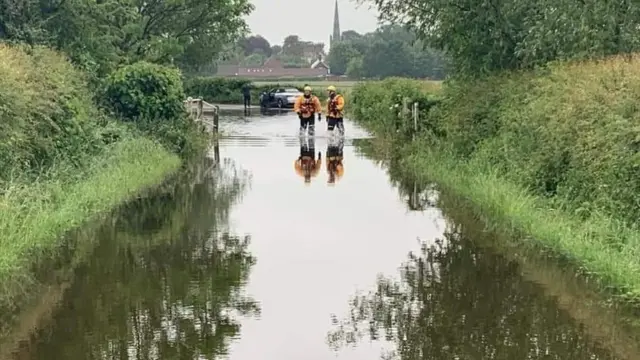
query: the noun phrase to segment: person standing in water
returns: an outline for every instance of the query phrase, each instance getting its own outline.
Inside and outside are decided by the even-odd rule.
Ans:
[[[336,127],[340,132],[342,134],[344,134],[343,115],[345,103],[343,96],[337,93],[335,86],[329,86],[327,89],[329,96],[327,103],[327,131],[333,131]]]
[[[244,109],[246,111],[250,109],[251,103],[251,87],[250,83],[247,83],[243,85],[242,90],[243,97]]]
[[[303,135],[307,129],[310,136],[314,136],[315,122],[315,115],[316,113],[319,122],[321,119],[321,104],[318,98],[310,92],[312,92],[311,87],[305,86],[303,95],[297,98],[294,104],[294,110],[297,114],[300,121],[300,135]]]

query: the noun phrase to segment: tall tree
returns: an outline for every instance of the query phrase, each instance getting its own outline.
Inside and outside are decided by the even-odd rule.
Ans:
[[[340,43],[333,44],[327,60],[329,64],[332,74],[338,75],[342,75],[346,73],[349,62],[352,58],[362,56],[354,47],[351,43],[347,42],[338,42]]]
[[[282,52],[284,55],[295,56],[299,57],[303,56],[303,44],[300,39],[298,35],[289,35],[284,39]]]
[[[245,55],[248,56],[255,53],[258,50],[263,54],[267,56],[267,57],[272,55],[272,51],[271,44],[263,37],[259,35],[251,36],[242,39],[241,43],[244,50]]]

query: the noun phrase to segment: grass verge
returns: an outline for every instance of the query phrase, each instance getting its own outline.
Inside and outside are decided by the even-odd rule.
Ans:
[[[154,141],[142,138],[131,138],[113,144],[93,160],[90,166],[83,171],[84,177],[74,176],[78,180],[64,181],[67,177],[52,177],[48,180],[10,188],[0,198],[0,205],[3,215],[0,219],[0,231],[3,235],[0,242],[0,303],[11,303],[13,299],[29,293],[29,285],[33,282],[32,273],[33,265],[52,256],[60,245],[60,238],[70,231],[96,216],[109,210],[139,193],[143,189],[151,187],[163,181],[167,175],[177,170],[181,164],[178,156],[170,153]]]
[[[450,80],[436,93],[425,90],[419,82],[407,79],[393,79],[356,85],[350,100],[351,115],[379,136],[400,145],[406,167],[424,177],[428,177],[473,202],[488,218],[488,223],[497,223],[508,230],[519,233],[520,244],[540,245],[577,266],[578,271],[594,279],[612,295],[636,306],[640,301],[640,229],[637,224],[640,207],[640,137],[638,97],[640,86],[640,57],[611,58],[595,62],[555,63],[535,71],[507,72],[470,80]],[[420,104],[417,133],[411,115],[400,110],[405,97]]]
[[[501,177],[498,170],[477,160],[462,160],[446,149],[434,149],[416,144],[408,147],[401,165],[419,178],[435,181],[445,188],[467,199],[483,212],[490,223],[516,235],[522,244],[546,249],[578,266],[583,275],[592,276],[614,296],[637,305],[640,300],[640,267],[638,261],[640,253],[640,233],[605,215],[595,214],[585,220],[566,212],[554,209],[548,201],[530,194],[523,188]],[[612,246],[612,238],[619,245],[621,236],[627,245]]]

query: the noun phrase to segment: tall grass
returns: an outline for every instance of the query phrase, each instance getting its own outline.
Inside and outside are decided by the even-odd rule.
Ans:
[[[151,140],[132,138],[115,144],[95,159],[82,173],[84,180],[68,181],[60,180],[66,177],[51,176],[48,180],[10,186],[0,198],[0,234],[0,293],[3,298],[14,297],[27,292],[31,280],[31,266],[40,260],[52,257],[60,243],[60,238],[68,231],[77,227],[98,214],[109,210],[138,193],[141,189],[158,184],[169,174],[179,167],[180,161],[177,156],[169,153],[161,146]]]
[[[583,219],[568,212],[555,209],[549,201],[538,196],[533,195],[525,189],[500,176],[499,171],[491,166],[476,159],[470,160],[462,160],[451,151],[447,151],[444,147],[437,149],[423,147],[419,150],[408,152],[402,165],[419,177],[432,180],[471,201],[489,220],[488,222],[501,227],[502,231],[509,231],[522,236],[517,237],[522,245],[537,247],[552,251],[561,258],[579,266],[579,271],[584,275],[593,276],[614,295],[632,302],[640,302],[640,233],[623,222],[601,214],[594,214],[587,219]]]
[[[390,80],[379,83],[364,83],[356,86],[357,97],[350,104],[356,119],[380,135],[401,144],[405,166],[421,176],[430,178],[466,197],[506,229],[526,235],[520,243],[541,245],[579,266],[583,273],[597,276],[603,286],[614,288],[616,295],[635,302],[640,301],[640,233],[636,224],[640,211],[640,103],[640,57],[615,57],[596,62],[555,63],[534,72],[511,72],[465,82],[448,81],[442,89],[436,103],[420,114],[419,132],[413,142],[412,123],[396,111],[399,99],[405,96],[421,101],[428,97],[428,90],[415,91],[420,85],[409,80]]]

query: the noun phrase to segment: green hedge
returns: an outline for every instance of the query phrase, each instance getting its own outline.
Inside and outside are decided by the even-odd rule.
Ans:
[[[450,81],[441,93],[441,102],[432,112],[421,114],[420,128],[422,135],[444,143],[462,158],[479,158],[500,170],[501,175],[529,190],[532,194],[553,200],[556,206],[577,213],[586,218],[595,213],[600,212],[634,223],[640,216],[640,108],[640,72],[638,62],[617,59],[602,63],[585,63],[577,65],[551,65],[547,70],[536,73],[507,73],[470,82],[457,83]],[[432,96],[419,90],[419,82],[411,80],[391,79],[380,82],[370,82],[357,85],[351,96],[350,109],[356,118],[377,128],[391,128],[398,117],[394,112],[403,95],[428,104]],[[402,126],[413,126],[409,121],[402,121]]]
[[[185,80],[185,94],[194,98],[201,98],[210,103],[227,104],[242,104],[243,100],[242,89],[245,84],[250,84],[251,88],[251,102],[255,105],[259,105],[259,95],[276,87],[276,84],[256,86],[250,80],[240,79],[231,79],[216,77],[196,77]],[[327,98],[326,88],[313,87],[313,92],[321,101],[325,101]],[[298,84],[289,84],[282,82],[279,87],[291,88],[295,88],[302,91],[304,89]]]
[[[98,129],[101,116],[95,107],[87,87],[84,74],[74,68],[61,53],[41,47],[34,47],[27,50],[20,47],[0,45],[0,116],[0,183],[47,169],[62,158],[77,165],[89,155],[97,153],[103,146]]]
[[[409,111],[414,103],[418,101],[420,112],[419,119],[422,119],[418,124],[420,131],[435,130],[433,122],[427,120],[430,109],[440,101],[435,92],[425,91],[425,86],[423,82],[400,78],[389,78],[383,81],[371,81],[356,84],[349,95],[349,116],[364,122],[378,133],[399,133],[407,135],[413,133],[414,123],[410,114],[402,114],[403,104],[403,99],[408,99]]]
[[[133,123],[143,134],[155,137],[170,150],[185,156],[191,155],[199,149],[203,147],[204,137],[199,135],[199,130],[195,122],[188,118],[183,102],[186,97],[184,92],[180,70],[145,62],[139,62],[121,68],[114,72],[106,81],[105,92],[106,101],[110,108],[119,118]]]
[[[428,112],[421,114],[421,128],[412,142],[408,132],[385,136],[401,149],[404,166],[421,176],[425,176],[473,202],[488,220],[516,231],[523,244],[539,244],[577,265],[585,273],[597,275],[603,284],[612,286],[619,295],[640,303],[640,234],[637,223],[640,213],[640,72],[639,59],[615,58],[596,62],[550,64],[544,69],[533,72],[509,72],[470,81],[449,81],[439,95],[439,103]],[[410,85],[413,80],[387,80],[358,85],[349,107],[357,120],[384,137],[394,113],[384,108],[392,108],[400,96],[415,96],[418,84]]]

